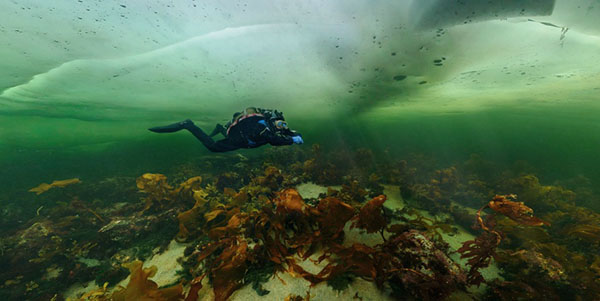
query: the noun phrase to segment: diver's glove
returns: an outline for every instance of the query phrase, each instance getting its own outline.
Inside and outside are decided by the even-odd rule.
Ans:
[[[298,144],[303,144],[304,141],[303,140],[301,136],[292,136],[293,142],[293,143]]]

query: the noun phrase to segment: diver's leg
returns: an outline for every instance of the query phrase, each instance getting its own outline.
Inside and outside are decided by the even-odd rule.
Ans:
[[[226,152],[236,150],[240,148],[240,147],[233,145],[229,143],[228,139],[224,139],[217,141],[208,149],[214,152]]]
[[[227,128],[225,126],[221,126],[220,130],[221,134],[225,137],[227,137]]]
[[[228,143],[226,139],[220,140],[216,142],[209,136],[205,133],[198,127],[192,123],[191,125],[187,125],[186,128],[189,131],[208,149],[213,152],[225,152],[234,150],[240,148]]]
[[[169,133],[176,132],[185,128],[190,125],[193,125],[193,123],[190,119],[186,119],[186,120],[168,125],[166,126],[162,126],[150,128],[149,130],[158,133]]]
[[[212,137],[213,137],[220,133],[221,134],[224,136],[227,136],[226,131],[223,125],[219,124],[217,124],[209,136]]]

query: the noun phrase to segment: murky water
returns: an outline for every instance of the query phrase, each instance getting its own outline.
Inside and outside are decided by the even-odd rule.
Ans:
[[[600,190],[599,158],[600,140],[600,3],[596,0],[523,1],[519,3],[464,1],[368,1],[232,1],[79,1],[6,1],[0,4],[0,165],[1,251],[0,295],[11,300],[59,300],[70,298],[133,300],[150,295],[157,300],[177,300],[196,293],[200,299],[298,298],[429,299],[513,299],[600,298]],[[190,118],[206,133],[230,120],[233,113],[252,106],[283,111],[290,128],[302,134],[304,144],[276,147],[272,145],[213,154],[186,130],[161,135],[146,130]],[[150,279],[166,290],[158,290],[133,260],[158,267],[157,275]],[[339,224],[321,217],[334,216]]]

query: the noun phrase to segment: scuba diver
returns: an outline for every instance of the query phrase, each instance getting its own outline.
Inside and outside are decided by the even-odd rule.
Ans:
[[[264,145],[268,143],[275,146],[298,144],[302,144],[303,140],[301,134],[289,129],[282,113],[276,110],[269,110],[250,107],[241,112],[236,112],[231,120],[224,126],[218,123],[210,135],[206,134],[189,119],[165,126],[153,127],[148,130],[158,133],[170,133],[185,129],[192,133],[207,149],[213,152],[227,152],[242,148],[255,148]],[[222,134],[225,138],[215,142],[212,138],[218,134]]]

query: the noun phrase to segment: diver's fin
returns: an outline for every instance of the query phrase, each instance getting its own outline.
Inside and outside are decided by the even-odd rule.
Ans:
[[[184,129],[191,125],[193,125],[193,123],[190,119],[186,119],[186,120],[168,125],[149,128],[150,131],[158,133],[169,133],[176,132],[180,130]]]

